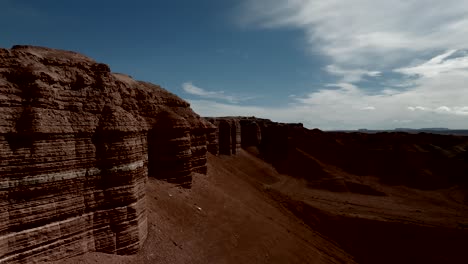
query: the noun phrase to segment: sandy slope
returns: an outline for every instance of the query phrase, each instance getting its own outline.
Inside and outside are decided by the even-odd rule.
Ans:
[[[435,191],[416,190],[403,186],[385,186],[373,177],[355,177],[335,167],[319,163],[329,174],[329,182],[320,185],[277,173],[273,167],[243,149],[237,156],[208,156],[209,171],[207,176],[196,174],[192,190],[184,190],[150,178],[148,185],[147,199],[150,230],[148,239],[142,251],[137,256],[116,256],[97,253],[85,255],[61,262],[69,264],[76,263],[356,263],[428,263],[465,263],[468,258],[468,208],[459,197],[456,187]],[[344,190],[340,186],[342,181],[359,183],[353,192]]]
[[[223,156],[217,157],[209,155],[209,171],[207,176],[195,174],[192,190],[179,189],[172,185],[150,178],[147,187],[147,196],[149,224],[149,236],[142,251],[137,256],[117,256],[98,253],[88,254],[59,262],[64,264],[83,263],[353,263],[353,257],[346,253],[335,244],[314,231],[273,199],[265,186],[279,181],[281,177],[270,165],[243,151],[237,156]]]

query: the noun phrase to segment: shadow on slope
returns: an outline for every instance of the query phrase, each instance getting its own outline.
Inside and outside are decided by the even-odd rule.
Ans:
[[[277,183],[281,177],[271,165],[242,151],[238,156],[215,156],[208,154],[208,175],[194,174],[192,189],[186,190],[152,178],[148,179],[147,189],[148,237],[142,250],[136,256],[117,256],[98,253],[88,254],[59,262],[64,264],[113,263],[127,264],[158,263],[296,263],[355,263],[349,254],[305,225],[286,209],[278,205],[264,190],[264,185]]]
[[[224,165],[231,165],[230,169],[245,172],[246,180],[261,188],[282,207],[290,211],[312,229],[319,232],[334,242],[354,257],[358,263],[464,263],[468,255],[465,248],[468,244],[468,230],[465,223],[468,216],[468,208],[450,196],[460,191],[456,188],[434,191],[429,190],[423,191],[402,186],[381,186],[375,177],[356,176],[342,171],[338,168],[322,163],[301,150],[296,149],[295,153],[303,156],[291,155],[278,167],[289,165],[300,174],[295,174],[296,178],[274,173],[276,180],[272,183],[266,181],[255,171],[258,161],[250,153],[242,152],[236,157],[223,157],[230,161]],[[249,152],[258,154],[253,148]],[[298,167],[308,169],[301,171]]]
[[[402,185],[423,190],[435,190],[455,186],[468,187],[468,137],[461,136],[441,135],[422,133],[417,134],[399,133],[380,133],[372,134],[358,133],[324,132],[316,129],[310,130],[304,128],[292,127],[288,131],[287,144],[283,143],[279,149],[272,148],[264,149],[260,157],[272,163],[279,172],[304,179],[313,182],[330,178],[334,179],[337,175],[352,175],[351,179],[355,183],[359,183],[359,176],[371,176],[376,177],[383,183],[389,185]],[[337,173],[326,170],[331,167],[336,168],[341,172]],[[358,187],[356,191],[360,192],[362,188]],[[350,189],[356,189],[354,184]]]
[[[253,155],[241,150],[237,156],[208,156],[209,166],[207,176],[195,174],[192,190],[184,190],[154,179],[149,179],[147,190],[147,202],[149,234],[143,249],[135,256],[126,257],[101,254],[89,254],[61,262],[66,264],[83,263],[256,263],[356,263],[455,263],[465,263],[468,256],[466,249],[468,242],[467,207],[448,195],[455,190],[423,191],[400,186],[380,186],[374,178],[359,177],[366,185],[381,191],[387,195],[363,195],[368,191],[350,192],[332,192],[322,189],[310,188],[306,180],[279,174],[273,167]],[[321,168],[331,174],[338,173],[335,168],[326,166]],[[349,182],[354,175],[345,175]]]

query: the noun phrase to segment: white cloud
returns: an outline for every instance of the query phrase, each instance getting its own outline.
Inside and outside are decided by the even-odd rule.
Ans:
[[[417,106],[413,107],[414,106],[410,106],[407,108],[411,111],[418,111],[416,110],[424,111],[428,109],[426,108],[421,106]]]
[[[333,75],[341,77],[343,82],[348,82],[352,83],[361,81],[364,77],[376,77],[380,76],[381,72],[377,71],[369,71],[361,69],[344,69],[338,66],[334,65],[328,65],[325,69],[327,72]]]
[[[468,70],[468,55],[452,58],[447,58],[454,54],[458,50],[450,50],[446,52],[433,58],[426,62],[416,66],[400,68],[393,70],[397,72],[408,75],[417,75],[429,77],[435,77],[441,73],[450,72],[454,72],[456,71],[460,74],[464,74],[468,76],[466,70]]]
[[[452,111],[449,107],[445,106],[441,106],[437,108],[436,111],[443,112],[450,112]]]
[[[194,95],[204,98],[214,99],[218,99],[230,102],[231,103],[239,103],[237,102],[248,100],[253,98],[250,97],[243,97],[231,95],[227,95],[224,91],[208,91],[199,87],[195,86],[192,82],[187,82],[182,84],[182,87],[185,92]]]
[[[245,21],[245,25],[255,25],[272,29],[288,27],[301,30],[306,38],[306,45],[312,53],[325,55],[328,59],[325,71],[336,78],[335,84],[325,84],[320,90],[312,90],[305,96],[289,97],[291,103],[278,110],[274,108],[248,108],[214,105],[214,108],[241,112],[248,109],[247,115],[257,115],[285,121],[302,122],[308,127],[339,129],[364,128],[393,128],[397,124],[405,124],[414,128],[439,126],[453,128],[466,128],[468,124],[468,55],[466,51],[468,44],[468,0],[400,0],[394,1],[372,0],[328,0],[324,1],[308,0],[246,0],[240,20]],[[381,83],[380,87],[362,89],[361,81],[372,79]]]
[[[203,115],[241,115],[265,117],[284,122],[302,122],[307,127],[312,128],[317,127],[323,129],[356,129],[361,128],[390,129],[401,123],[413,128],[430,127],[435,126],[453,128],[466,128],[468,123],[468,90],[466,86],[468,78],[463,74],[457,71],[442,71],[436,76],[424,75],[414,80],[412,89],[400,90],[385,89],[368,93],[357,85],[349,83],[327,84],[324,89],[318,90],[301,97],[297,96],[289,98],[290,103],[281,107],[262,107],[221,104],[212,102],[191,101],[193,108]]]
[[[377,109],[373,106],[368,106],[366,107],[361,108],[361,110],[367,110],[372,111]]]
[[[468,106],[452,106],[454,107],[441,106],[433,108],[423,107],[417,106],[419,107],[408,107],[409,110],[414,111],[418,110],[421,111],[426,111],[430,112],[447,114],[460,115],[468,116]]]
[[[415,0],[395,1],[373,0],[329,0],[325,1],[307,0],[245,0],[243,14],[240,19],[249,23],[271,28],[290,27],[302,30],[306,37],[311,50],[318,51],[329,56],[337,64],[341,66],[382,66],[395,65],[399,62],[414,58],[415,53],[420,55],[428,51],[435,52],[442,50],[465,48],[468,42],[468,0]]]

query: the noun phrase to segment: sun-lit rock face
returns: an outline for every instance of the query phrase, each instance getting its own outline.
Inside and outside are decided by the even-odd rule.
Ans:
[[[11,50],[0,48],[0,263],[32,263],[55,260],[92,251],[120,254],[131,254],[137,252],[147,236],[147,221],[145,203],[145,185],[148,175],[189,187],[192,171],[206,172],[206,161],[207,137],[214,142],[213,135],[215,129],[191,110],[188,103],[158,86],[134,80],[128,76],[111,72],[109,67],[77,53],[31,46],[15,46]]]
[[[219,153],[219,143],[218,139],[219,135],[219,130],[217,126],[208,121],[206,121],[207,133],[206,132],[207,146],[207,151],[214,155],[218,155]]]

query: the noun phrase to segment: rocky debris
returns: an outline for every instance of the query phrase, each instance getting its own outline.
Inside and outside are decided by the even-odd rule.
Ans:
[[[188,103],[156,85],[135,80],[123,74],[112,73],[107,65],[95,61],[78,53],[33,46],[15,46],[11,49],[0,49],[0,263],[35,263],[55,260],[94,251],[115,254],[133,254],[140,249],[147,235],[147,221],[145,201],[145,186],[148,175],[176,183],[184,187],[190,187],[192,171],[206,172],[206,144],[214,145],[213,133],[215,129],[191,110]]]

